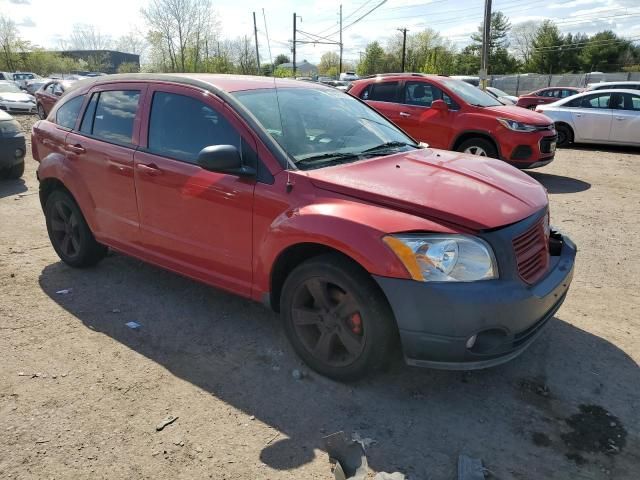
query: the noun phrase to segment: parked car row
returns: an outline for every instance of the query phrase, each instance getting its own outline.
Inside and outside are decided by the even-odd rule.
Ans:
[[[485,368],[513,359],[531,344],[563,303],[571,282],[576,249],[569,238],[551,229],[547,193],[537,181],[501,161],[466,154],[493,151],[516,165],[515,154],[530,163],[552,159],[555,133],[549,119],[541,114],[503,105],[477,88],[445,77],[402,75],[355,81],[350,96],[320,83],[246,76],[154,74],[96,78],[71,85],[45,118],[33,126],[32,146],[40,187],[40,197],[50,240],[61,260],[76,268],[98,263],[110,248],[270,306],[282,315],[285,331],[296,352],[314,371],[343,381],[368,375],[386,363],[398,343],[410,365],[449,369]],[[433,149],[415,141],[426,130],[435,130],[455,152]]]
[[[12,113],[35,113],[36,109],[36,104],[35,97],[21,90],[14,82],[1,80],[0,83],[0,110]]]

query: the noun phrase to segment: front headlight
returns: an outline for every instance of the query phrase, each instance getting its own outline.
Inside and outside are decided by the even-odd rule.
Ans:
[[[511,119],[501,118],[496,119],[504,126],[509,129],[514,131],[523,132],[533,132],[537,130],[537,126],[519,122]]]
[[[383,240],[398,257],[407,269],[413,279],[418,281],[465,282],[494,279],[498,277],[498,269],[492,249],[487,243],[476,237],[461,235],[400,234],[384,236]]]

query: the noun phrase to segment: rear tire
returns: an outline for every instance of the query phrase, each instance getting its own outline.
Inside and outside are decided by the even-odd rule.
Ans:
[[[25,166],[24,158],[21,162],[13,166],[0,171],[0,178],[5,179],[18,179],[24,174]]]
[[[45,216],[48,234],[53,247],[61,260],[73,267],[80,268],[92,266],[99,262],[107,254],[107,248],[96,241],[85,220],[77,204],[70,194],[61,190],[55,190],[48,198],[45,205]]]
[[[573,143],[574,138],[572,129],[568,125],[556,125],[556,129],[558,137],[557,141],[557,145],[561,147],[565,147]]]
[[[496,148],[493,143],[483,138],[475,137],[465,141],[457,147],[457,151],[473,155],[494,158],[498,158],[498,153]]]
[[[286,334],[296,352],[310,368],[323,375],[341,381],[348,381],[358,379],[373,373],[387,363],[397,335],[397,331],[391,310],[384,296],[368,273],[360,267],[337,254],[326,254],[311,259],[301,264],[292,271],[284,283],[281,299],[281,310]]]

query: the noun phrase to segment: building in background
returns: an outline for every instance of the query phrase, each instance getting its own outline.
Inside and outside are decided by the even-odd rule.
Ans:
[[[317,76],[318,72],[317,66],[310,63],[305,60],[300,62],[296,62],[296,76],[306,76],[313,77]],[[289,70],[293,70],[293,63],[289,62],[290,63],[283,63],[278,65],[278,68],[281,68]]]
[[[55,52],[55,53],[78,60],[82,60],[87,63],[87,70],[106,73],[110,74],[118,72],[119,67],[123,64],[135,65],[139,71],[140,65],[140,56],[135,54],[126,53],[112,50],[67,50]]]

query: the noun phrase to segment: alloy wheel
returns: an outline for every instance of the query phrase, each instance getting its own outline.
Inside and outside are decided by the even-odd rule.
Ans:
[[[471,146],[467,148],[466,148],[463,153],[465,153],[478,156],[484,156],[484,157],[488,156],[486,151],[481,147],[477,146]]]
[[[351,364],[359,358],[363,351],[366,339],[366,331],[359,305],[353,295],[347,292],[339,286],[320,277],[313,277],[308,280],[298,287],[294,297],[291,315],[295,333],[305,348],[313,357],[325,364],[335,367],[345,366]]]
[[[59,201],[55,203],[53,211],[51,215],[51,229],[54,240],[62,253],[71,258],[75,257],[79,254],[80,248],[80,225],[76,214],[64,201]]]

